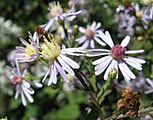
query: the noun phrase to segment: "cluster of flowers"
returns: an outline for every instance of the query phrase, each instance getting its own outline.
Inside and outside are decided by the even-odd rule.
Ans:
[[[57,75],[60,74],[68,83],[69,79],[67,73],[75,77],[75,73],[73,69],[79,69],[79,64],[72,60],[69,56],[83,56],[92,57],[101,56],[103,57],[92,62],[93,65],[95,65],[95,75],[99,75],[105,71],[104,76],[104,80],[107,80],[109,71],[113,68],[117,69],[117,74],[116,79],[118,78],[120,71],[126,80],[135,79],[136,77],[134,73],[130,70],[129,66],[130,66],[138,70],[142,70],[142,66],[145,62],[145,60],[133,57],[128,56],[128,54],[132,54],[143,53],[145,50],[128,50],[128,45],[130,41],[130,36],[126,36],[120,44],[115,45],[113,41],[109,32],[108,31],[104,32],[101,28],[101,24],[94,21],[92,24],[87,26],[87,28],[79,27],[79,31],[84,35],[81,37],[74,40],[81,47],[75,48],[71,47],[63,43],[67,43],[63,40],[61,45],[51,33],[52,27],[57,24],[63,25],[64,31],[64,35],[65,39],[69,42],[71,36],[74,30],[72,29],[68,31],[68,29],[64,28],[64,23],[69,21],[73,21],[76,17],[82,11],[75,11],[75,6],[73,5],[71,9],[65,12],[61,6],[58,2],[56,3],[54,2],[50,4],[49,10],[51,18],[48,23],[40,26],[37,31],[32,35],[29,31],[29,42],[28,42],[22,38],[20,38],[21,43],[25,46],[17,46],[16,49],[15,61],[16,61],[15,67],[12,68],[12,72],[13,74],[10,78],[12,84],[16,85],[16,91],[15,98],[18,98],[19,94],[21,94],[22,103],[26,106],[27,104],[26,100],[28,99],[31,102],[33,102],[32,94],[34,94],[33,86],[40,88],[43,85],[37,81],[30,81],[26,80],[25,73],[26,75],[26,69],[21,73],[19,63],[25,63],[36,61],[36,60],[45,61],[49,67],[47,72],[42,80],[43,83],[47,80],[48,86],[52,84],[56,84],[58,79]],[[102,46],[108,45],[110,47],[109,51],[108,49],[94,48],[97,43]],[[50,77],[47,79],[49,75]],[[123,9],[122,7],[119,8]]]

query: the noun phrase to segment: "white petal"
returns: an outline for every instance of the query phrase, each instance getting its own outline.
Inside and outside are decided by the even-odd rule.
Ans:
[[[78,69],[80,67],[76,62],[69,58],[63,55],[60,55],[60,58],[61,56],[63,60],[73,68]]]
[[[131,54],[142,53],[145,51],[143,50],[131,50],[129,51],[125,51],[125,54]]]
[[[55,63],[55,65],[58,71],[64,79],[65,80],[69,81],[69,80],[65,72],[61,66],[57,63]]]
[[[96,66],[95,69],[96,70],[95,74],[98,75],[100,74],[105,70],[112,60],[111,56],[109,60],[108,60],[104,63]]]
[[[117,61],[113,60],[112,61],[108,67],[104,75],[104,80],[107,80],[108,78],[108,74],[113,67],[114,69],[115,63]]]
[[[92,62],[93,65],[98,65],[96,64],[102,63],[108,60],[111,56],[107,56],[103,57],[99,59]]]
[[[123,47],[126,47],[130,41],[130,36],[126,36],[121,43],[122,48]]]
[[[61,56],[57,57],[58,60],[61,65],[64,69],[65,70],[70,74],[73,76],[74,76],[74,72],[73,71],[68,64],[63,61],[62,58],[59,57]]]
[[[27,104],[26,99],[24,95],[23,91],[21,91],[21,97],[22,103],[25,107]]]
[[[126,58],[124,58],[125,62],[131,66],[138,70],[142,70],[142,65],[139,63]]]
[[[107,42],[110,47],[112,48],[114,45],[113,41],[108,31],[105,32]]]
[[[85,33],[86,30],[82,27],[79,27],[79,31],[82,33]]]
[[[135,79],[136,77],[133,73],[124,62],[123,65],[125,71],[130,78]]]
[[[124,68],[123,63],[122,61],[120,64],[119,62],[119,67],[121,72],[126,79],[129,80],[130,80],[130,78],[127,74]]]
[[[110,52],[110,50],[104,49],[88,49],[85,51],[90,52]]]
[[[106,58],[108,59],[104,61],[99,64],[96,65],[95,69],[96,71],[101,69],[110,63],[112,59],[112,57],[108,57],[110,58]]]
[[[101,53],[89,54],[87,52],[86,56],[91,57],[100,56],[105,55],[109,55],[111,53]]]
[[[142,59],[131,57],[127,56],[127,59],[129,59],[136,62],[137,63],[143,64],[147,62],[146,61]]]
[[[95,48],[94,40],[92,40],[94,39],[90,40],[90,46],[91,48]]]
[[[100,38],[94,37],[94,39],[96,42],[102,46],[106,46],[106,44],[99,39]]]

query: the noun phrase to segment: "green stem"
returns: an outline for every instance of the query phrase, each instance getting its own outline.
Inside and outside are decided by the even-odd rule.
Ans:
[[[101,120],[105,120],[103,113],[98,102],[95,94],[94,95],[94,91],[91,90],[89,86],[88,88],[88,86],[82,77],[83,76],[85,76],[83,74],[78,71],[80,70],[74,70],[75,72],[76,77],[77,77],[85,88],[88,92],[88,93],[90,96],[92,101],[98,109],[98,110]]]

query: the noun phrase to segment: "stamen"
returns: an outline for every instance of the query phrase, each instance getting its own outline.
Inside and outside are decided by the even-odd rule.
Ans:
[[[56,41],[54,41],[50,42],[45,39],[44,41],[46,42],[42,45],[41,49],[42,49],[41,53],[40,53],[43,58],[50,61],[54,61],[59,55],[61,53],[60,49],[61,51],[60,47]]]
[[[30,45],[26,46],[25,52],[28,59],[29,58],[30,58],[32,54],[35,54],[36,52],[35,48],[31,45]]]

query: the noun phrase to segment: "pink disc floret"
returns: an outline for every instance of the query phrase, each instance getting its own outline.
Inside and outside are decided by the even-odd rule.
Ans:
[[[20,84],[21,84],[22,80],[22,78],[18,76],[15,75],[10,77],[10,82],[15,85]]]
[[[111,50],[111,54],[113,58],[118,60],[122,58],[121,57],[125,54],[126,48],[125,48],[120,45],[117,45],[113,46]]]

